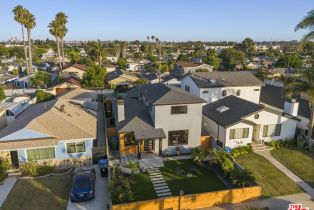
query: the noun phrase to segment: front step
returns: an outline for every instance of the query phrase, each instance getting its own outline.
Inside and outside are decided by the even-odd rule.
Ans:
[[[252,148],[254,152],[265,151],[269,151],[273,149],[271,148],[266,145],[260,143],[258,144],[252,144]]]

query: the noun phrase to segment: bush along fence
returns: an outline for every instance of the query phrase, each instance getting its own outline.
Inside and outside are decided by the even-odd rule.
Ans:
[[[170,197],[159,199],[128,203],[112,205],[112,210],[151,210],[170,209],[174,210],[187,209],[194,209],[205,208],[219,205],[223,204],[234,203],[238,203],[253,200],[259,199],[261,195],[261,187],[257,186],[249,187],[210,192],[194,194],[179,196]]]

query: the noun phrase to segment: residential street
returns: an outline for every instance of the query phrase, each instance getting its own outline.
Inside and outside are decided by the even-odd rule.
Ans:
[[[100,176],[99,168],[97,165],[93,165],[96,170],[97,177],[96,178],[95,189],[96,187],[95,194],[95,199],[92,200],[87,202],[77,203],[72,203],[69,199],[67,210],[105,210],[107,209],[108,199],[108,189],[107,191],[108,185],[108,181],[107,177],[104,178]]]

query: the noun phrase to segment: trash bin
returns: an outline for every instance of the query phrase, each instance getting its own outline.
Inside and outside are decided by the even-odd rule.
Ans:
[[[108,175],[108,160],[106,159],[100,159],[98,162],[99,167],[100,171],[101,177],[107,177]]]

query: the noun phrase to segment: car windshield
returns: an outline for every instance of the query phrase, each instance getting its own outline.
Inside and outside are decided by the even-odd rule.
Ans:
[[[87,175],[78,175],[76,178],[75,185],[74,189],[76,190],[74,191],[83,191],[90,190],[91,188],[90,177]]]

